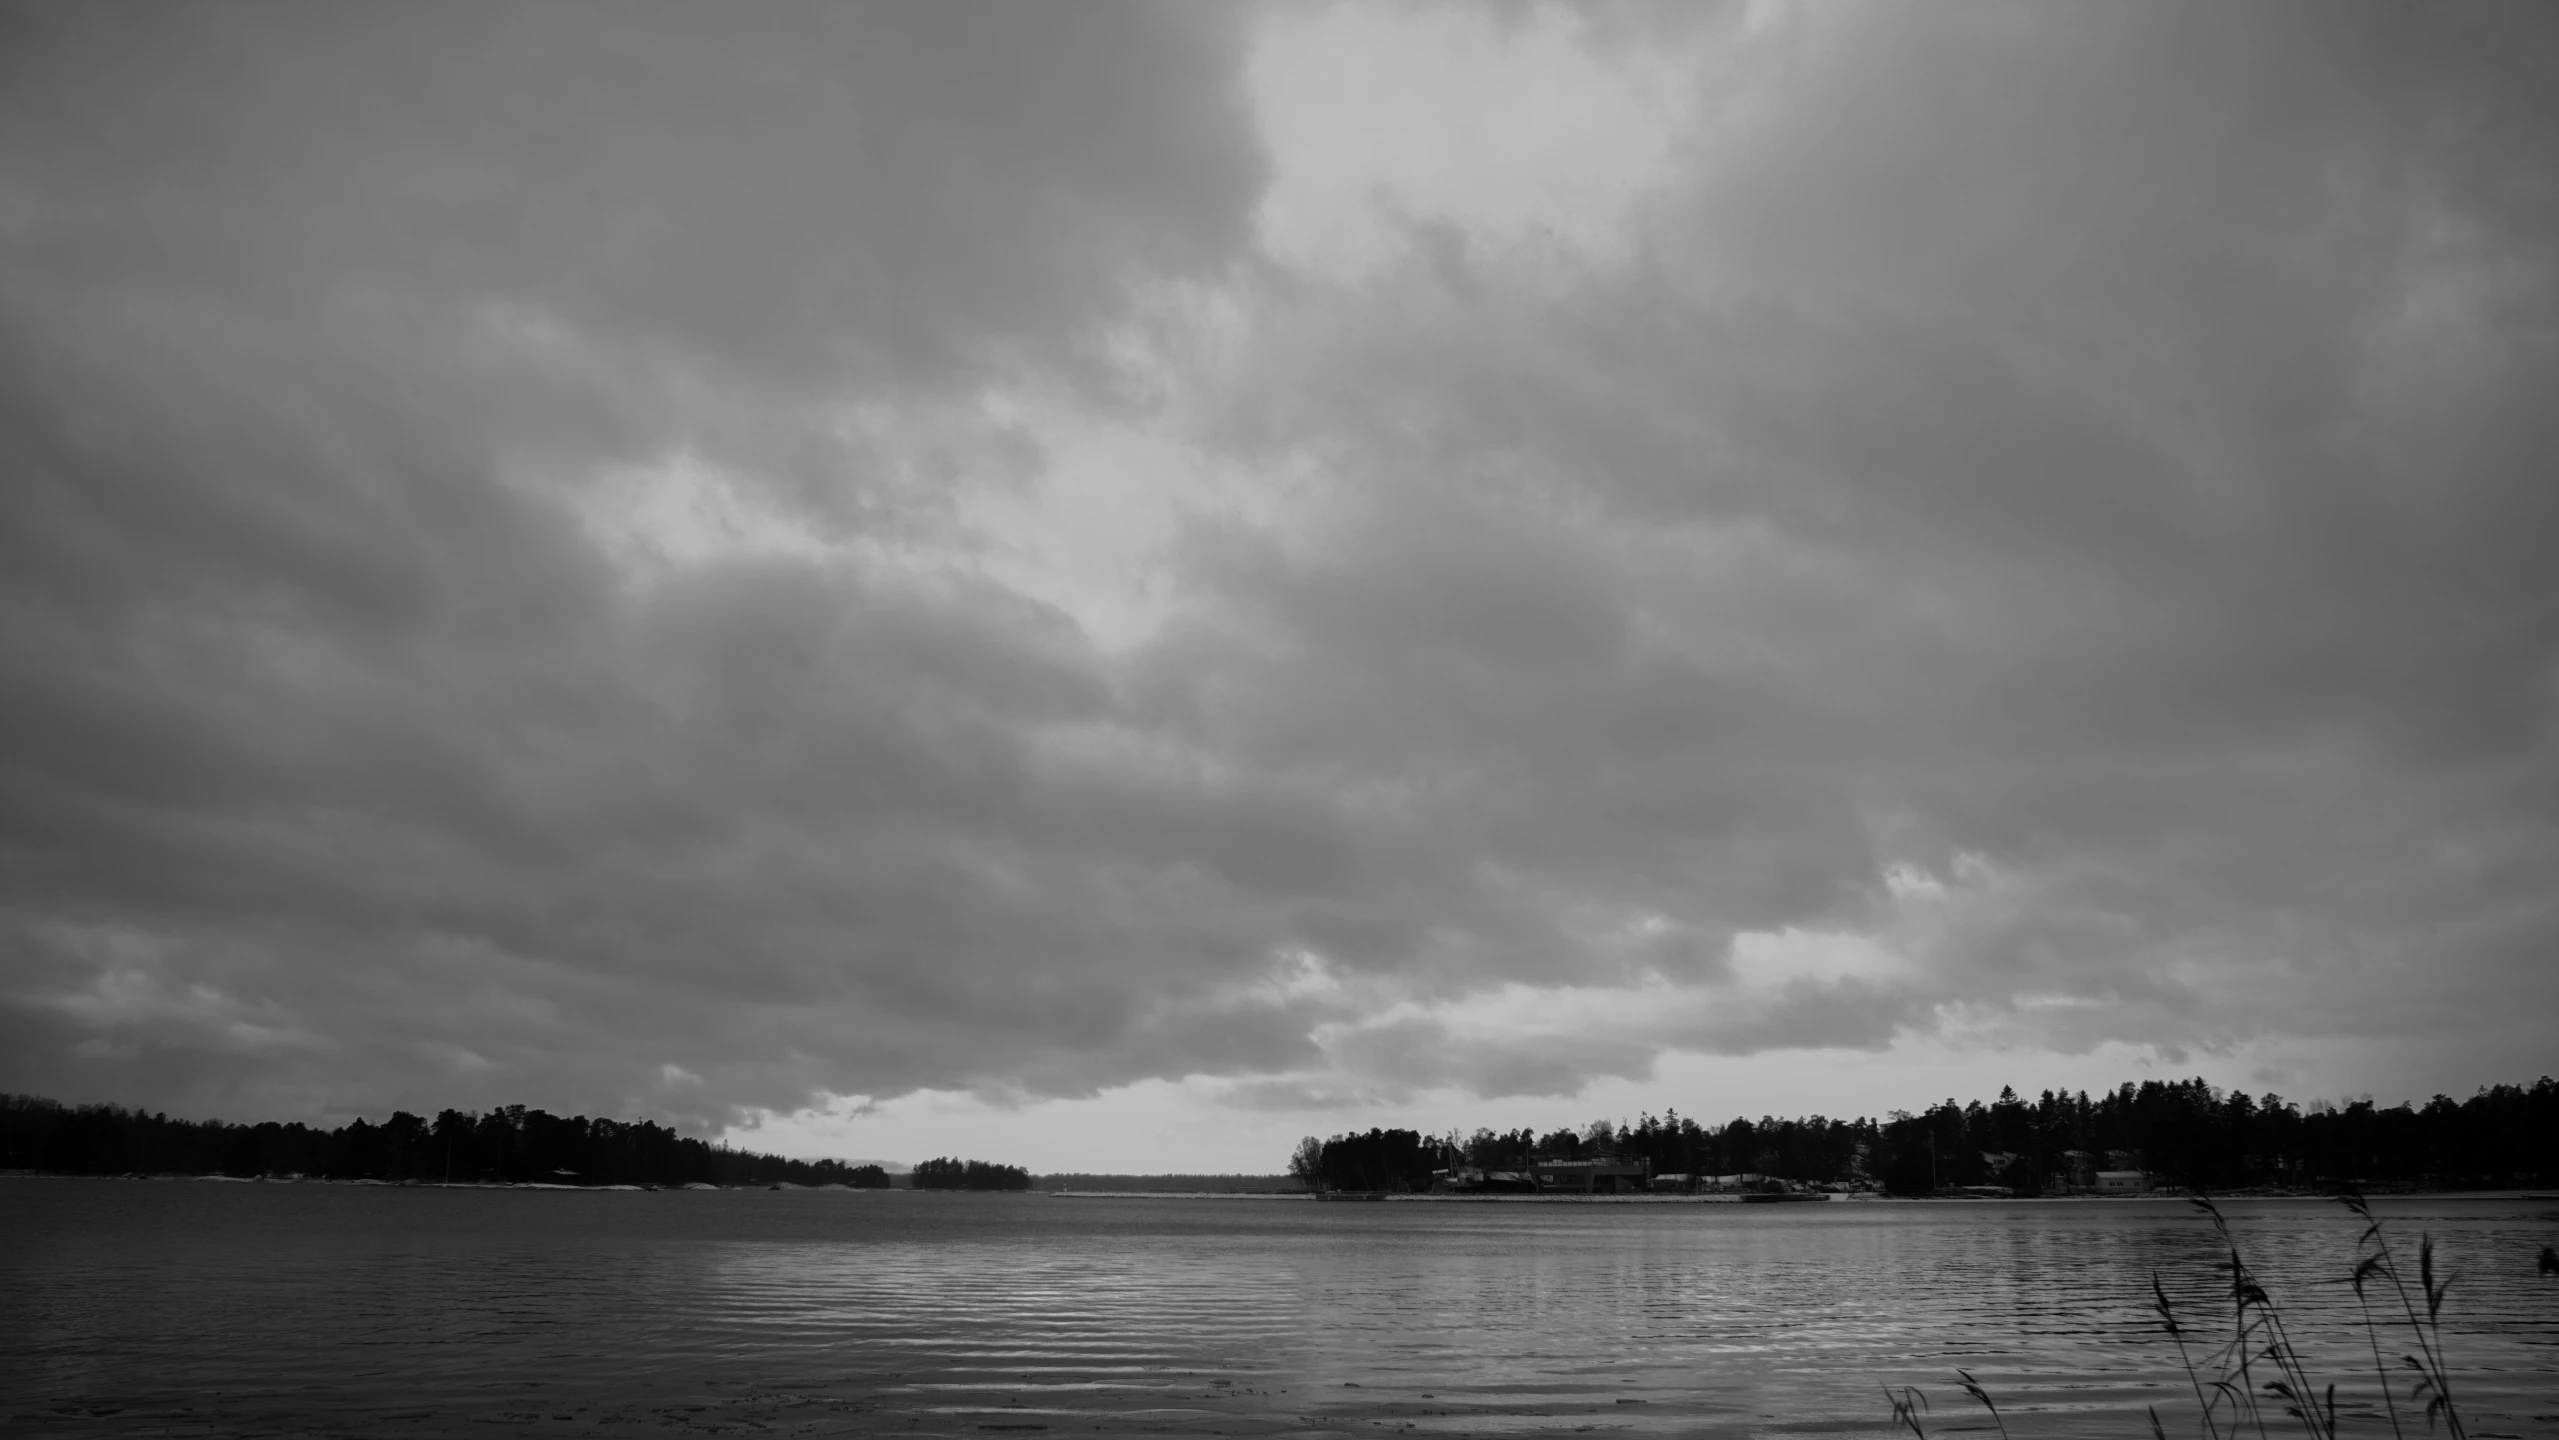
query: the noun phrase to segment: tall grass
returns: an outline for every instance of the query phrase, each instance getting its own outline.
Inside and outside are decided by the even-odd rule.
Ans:
[[[2336,1384],[2318,1385],[2292,1340],[2280,1307],[2248,1265],[2221,1209],[2206,1195],[2191,1202],[2211,1225],[2227,1259],[2215,1265],[2230,1307],[2228,1337],[2211,1343],[2177,1310],[2156,1270],[2151,1275],[2152,1312],[2174,1345],[2196,1403],[2196,1433],[2206,1440],[2271,1440],[2274,1431],[2298,1429],[2313,1440],[2336,1440],[2341,1433]],[[2349,1279],[2367,1335],[2374,1375],[2393,1437],[2406,1440],[2397,1386],[2405,1384],[2407,1404],[2421,1415],[2430,1434],[2440,1423],[2454,1440],[2469,1440],[2445,1364],[2440,1318],[2451,1277],[2439,1273],[2431,1235],[2421,1235],[2413,1290],[2384,1225],[2361,1195],[2346,1194],[2338,1201],[2364,1223]],[[1929,1400],[1917,1387],[1885,1388],[1894,1426],[1924,1440]],[[1956,1370],[1963,1392],[1987,1411],[2003,1440],[2009,1433],[1993,1396],[1969,1371]],[[2150,1432],[2158,1440],[2167,1438],[2168,1426],[2155,1405],[2148,1410]],[[2401,1351],[2395,1367],[2385,1357],[2386,1349]]]

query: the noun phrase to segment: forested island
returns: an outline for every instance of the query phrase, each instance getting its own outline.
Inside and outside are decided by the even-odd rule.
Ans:
[[[1188,1173],[1122,1173],[1060,1172],[1039,1174],[1036,1182],[1041,1189],[1093,1194],[1220,1195],[1243,1196],[1303,1193],[1305,1186],[1288,1174]]]
[[[1480,1129],[1468,1136],[1382,1128],[1301,1142],[1289,1170],[1313,1189],[1418,1192],[1446,1185],[1448,1174],[1518,1175],[1541,1163],[1619,1159],[1659,1177],[1749,1177],[1913,1195],[1979,1188],[2031,1196],[2080,1189],[2093,1172],[2139,1172],[2162,1183],[2216,1190],[2451,1189],[2549,1184],[2559,1177],[2559,1083],[2545,1076],[2530,1086],[2496,1084],[2460,1102],[2439,1094],[2423,1105],[2376,1106],[2369,1097],[2340,1105],[2218,1089],[2201,1080],[2132,1082],[2096,1095],[2047,1091],[2031,1101],[2006,1088],[1995,1101],[1958,1105],[1952,1098],[1919,1113],[1895,1111],[1883,1119],[1774,1118],[1704,1125],[1675,1111],[1545,1133]]]
[[[839,1185],[860,1189],[889,1189],[896,1181],[881,1164],[793,1158],[732,1148],[649,1122],[556,1115],[514,1104],[479,1114],[446,1108],[431,1120],[402,1110],[380,1125],[360,1118],[334,1130],[276,1121],[254,1124],[178,1120],[113,1105],[66,1106],[42,1097],[0,1094],[0,1169],[79,1175],[177,1174],[433,1183],[680,1186],[685,1185]],[[916,1168],[911,1184],[918,1189],[1026,1190],[1031,1178],[1022,1168],[941,1158]]]
[[[1032,1188],[1032,1177],[1026,1169],[976,1160],[963,1161],[945,1157],[925,1161],[912,1168],[911,1183],[913,1188],[931,1190],[1026,1191]]]

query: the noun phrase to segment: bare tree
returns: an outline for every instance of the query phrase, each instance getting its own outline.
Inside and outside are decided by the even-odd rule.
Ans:
[[[1315,1137],[1306,1137],[1300,1141],[1290,1159],[1288,1173],[1303,1184],[1310,1193],[1319,1193],[1323,1190],[1322,1175],[1323,1142]]]

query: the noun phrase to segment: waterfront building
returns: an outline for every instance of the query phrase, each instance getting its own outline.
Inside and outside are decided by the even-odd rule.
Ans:
[[[1648,1191],[1652,1177],[1650,1160],[1642,1158],[1599,1157],[1594,1159],[1542,1161],[1534,1163],[1529,1172],[1539,1194],[1609,1194]]]

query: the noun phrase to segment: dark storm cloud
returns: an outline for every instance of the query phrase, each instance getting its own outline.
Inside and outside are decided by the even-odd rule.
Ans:
[[[2559,138],[2546,15],[2514,8],[2416,28],[2397,11],[1987,8],[1818,12],[1761,40],[1759,76],[1692,145],[1686,183],[1649,206],[1632,266],[1596,269],[1425,231],[1408,263],[1333,306],[1300,309],[1225,418],[1233,444],[1359,466],[1353,543],[1246,568],[1227,538],[1204,550],[1197,581],[1304,667],[1274,673],[1240,745],[1291,759],[1385,748],[1392,769],[1440,776],[1472,855],[1501,858],[1598,911],[1664,911],[1697,927],[1883,929],[1925,960],[1869,1022],[1827,1022],[1819,995],[1782,1031],[1695,1024],[1691,1045],[1870,1044],[1952,1006],[2016,1044],[2235,1043],[2281,1035],[2464,1034],[2520,1070],[2546,1045],[2554,865],[2559,593],[2541,556],[2559,510],[2548,394],[2559,381],[2548,154]],[[1890,901],[1896,864],[1954,893]],[[1589,973],[1589,949],[1552,948],[1549,975]]]
[[[990,1043],[1017,1060],[1127,1046],[1126,1074],[1184,1065],[1203,1037],[1154,1013],[1146,947],[1208,964],[1246,943],[1205,897],[1193,931],[1131,945],[1085,903],[1107,880],[1043,863],[1077,800],[1034,772],[1022,727],[1101,713],[1108,685],[1071,623],[983,584],[884,585],[844,565],[738,560],[633,589],[585,522],[601,475],[678,452],[710,457],[825,533],[906,540],[942,525],[942,500],[840,430],[842,404],[933,404],[1026,366],[1077,387],[1108,384],[1092,339],[1134,281],[1219,268],[1242,237],[1262,165],[1232,82],[1242,43],[1227,17],[1178,8],[773,7],[717,18],[682,8],[252,6],[216,12],[104,7],[24,9],[11,18],[5,88],[5,502],[6,965],[13,1085],[197,1102],[250,1078],[292,1103],[547,1092],[559,1103],[627,1105],[652,1084],[703,1114],[804,1096],[819,1071],[847,1088],[972,1079]],[[1306,1026],[1236,1030],[1212,1015],[1206,1029],[1235,1063],[1285,1059]]]
[[[600,346],[669,346],[685,364],[719,361],[762,385],[821,386],[842,371],[937,380],[979,347],[1061,342],[1132,266],[1214,262],[1234,240],[1258,170],[1230,79],[1239,40],[1223,21],[1166,7],[1010,13],[981,7],[774,5],[723,17],[676,5],[405,9],[281,4],[173,14],[148,6],[26,8],[11,25],[11,165],[20,257],[67,281],[213,291],[243,302],[327,302],[350,283],[424,292],[431,300],[529,304]]]
[[[679,8],[417,10],[292,7],[22,11],[0,68],[0,1085],[170,1105],[351,1106],[515,1100],[696,1118],[925,1085],[1068,1095],[1155,1076],[1228,1075],[1248,1107],[1421,1093],[1568,1094],[1592,1076],[1643,1077],[1663,1048],[1877,1047],[1938,1030],[2026,1048],[2464,1033],[2507,1074],[2546,1041],[2559,843],[2559,623],[2545,549],[2559,358],[2537,11],[1967,9],[1835,11],[1731,30],[1751,83],[1702,111],[1618,264],[1433,228],[1381,275],[1282,275],[1250,252],[1265,166],[1235,88],[1246,39],[1215,9],[770,8],[742,24]],[[979,403],[1020,386],[1143,426],[1164,387],[1183,388],[1224,466],[1318,479],[1180,524],[1173,617],[1124,650],[980,570],[956,492],[1042,466],[1041,441]],[[692,469],[788,533],[669,561],[623,530],[633,479]],[[1165,284],[1218,289],[1245,319],[1229,370],[1148,377],[1114,346]],[[1872,936],[1873,973],[1771,973],[1735,935]]]

